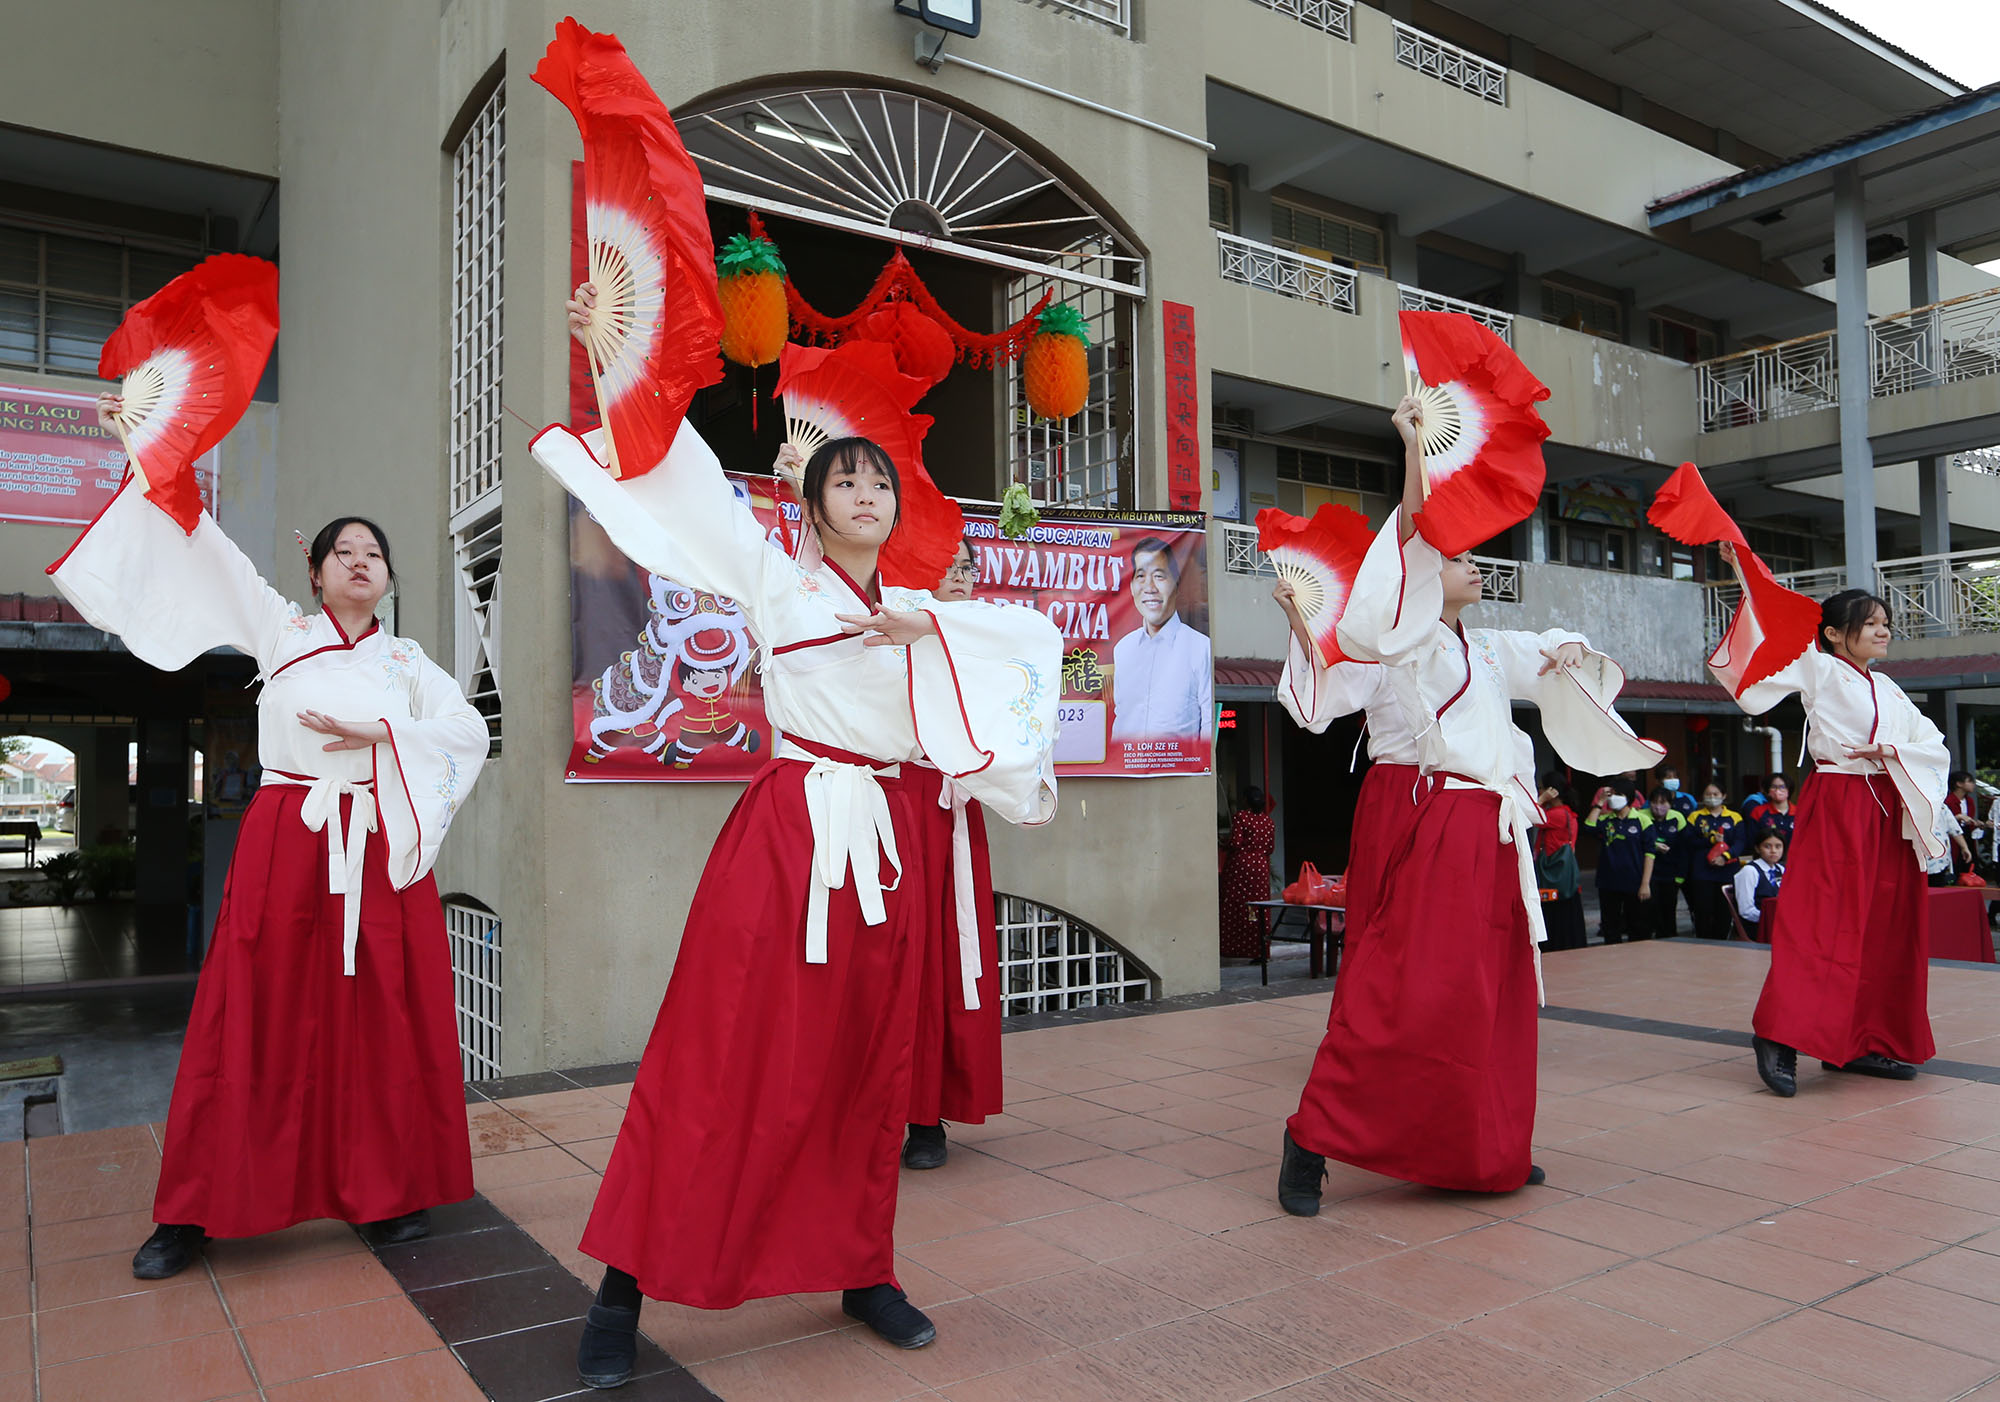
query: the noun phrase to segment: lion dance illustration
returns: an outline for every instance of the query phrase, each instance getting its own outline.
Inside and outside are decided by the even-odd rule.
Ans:
[[[638,748],[676,769],[687,769],[710,746],[728,746],[754,755],[763,743],[761,733],[732,714],[733,692],[755,654],[748,622],[734,601],[649,575],[648,622],[636,645],[593,682],[588,763],[597,763],[618,747],[614,737],[628,735],[640,742]]]

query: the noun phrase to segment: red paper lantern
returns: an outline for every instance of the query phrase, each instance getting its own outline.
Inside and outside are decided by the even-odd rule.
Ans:
[[[923,381],[928,387],[937,384],[949,373],[956,359],[957,349],[948,333],[933,319],[906,301],[890,302],[862,319],[846,339],[874,341],[887,344],[894,353],[898,372]]]

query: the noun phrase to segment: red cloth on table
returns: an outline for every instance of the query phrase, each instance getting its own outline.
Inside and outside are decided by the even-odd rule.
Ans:
[[[937,895],[923,947],[920,999],[913,1055],[910,1123],[979,1123],[1004,1109],[1001,1045],[1001,998],[992,882],[983,808],[976,800],[966,804],[981,952],[980,1008],[969,1011],[964,1006],[953,872],[953,809],[938,804],[945,777],[935,768],[912,765],[903,770],[915,814],[922,827],[925,870]]]
[[[300,821],[305,787],[260,787],[243,817],[210,950],[199,981],[173,1090],[153,1215],[158,1222],[198,1224],[216,1237],[258,1236],[308,1219],[379,1220],[472,1196],[473,1186],[449,949],[440,900],[430,875],[400,893],[389,882],[386,841],[380,831],[367,835],[355,977],[343,975],[343,896],[328,893],[327,839]],[[353,799],[341,799],[343,833]]]
[[[1374,906],[1371,937],[1349,946],[1335,989],[1331,1020],[1289,1131],[1302,1147],[1378,1173],[1446,1189],[1503,1192],[1519,1188],[1527,1179],[1536,1096],[1537,998],[1531,947],[1514,851],[1497,839],[1499,798],[1485,790],[1449,789],[1433,782],[1418,802],[1408,834],[1388,858],[1393,877]]]
[[[1995,963],[1992,937],[1988,921],[1986,891],[1964,887],[1928,887],[1929,933],[1928,953],[1930,958]]]
[[[1925,873],[1902,829],[1902,809],[1892,781],[1885,775],[1853,775],[1821,770],[1803,787],[1784,888],[1762,932],[1772,945],[1771,966],[1752,1020],[1757,1034],[1838,1065],[1872,1051],[1919,1064],[1936,1054],[1927,1013],[1929,910]]]
[[[808,764],[775,759],[753,779],[724,825],[697,886],[679,953],[580,1249],[636,1277],[645,1296],[706,1308],[730,1308],[752,1298],[863,1287],[893,1280],[893,1225],[927,927],[937,918],[925,871],[924,819],[914,809],[907,779],[879,775],[903,868],[899,883],[885,855],[881,867],[887,921],[866,926],[850,878],[828,895],[828,963],[807,965],[803,956],[813,842],[804,793]]]
[[[1232,817],[1231,835],[1221,874],[1222,902],[1220,932],[1220,957],[1262,958],[1262,948],[1257,931],[1257,923],[1247,902],[1271,899],[1270,862],[1275,843],[1275,827],[1270,814],[1238,810]]]

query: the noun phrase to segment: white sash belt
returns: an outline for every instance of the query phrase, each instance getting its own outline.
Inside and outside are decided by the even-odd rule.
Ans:
[[[300,786],[309,790],[299,813],[308,831],[325,831],[327,841],[329,893],[343,896],[343,974],[355,976],[359,918],[367,834],[377,831],[377,806],[370,779],[350,781],[324,777],[307,782],[266,769],[261,782],[265,784]],[[341,796],[351,796],[352,802],[346,832],[342,833],[339,817]]]
[[[940,789],[939,807],[951,809],[953,818],[952,849],[952,881],[964,1009],[976,1010],[981,1006],[977,983],[982,973],[977,902],[968,819],[968,804],[977,801],[954,780],[946,776]]]
[[[882,770],[817,756],[787,738],[779,740],[776,757],[810,764],[803,787],[813,839],[812,870],[804,956],[808,964],[828,963],[828,906],[830,890],[842,888],[851,869],[858,903],[866,925],[886,923],[885,892],[897,889],[902,871],[887,798],[876,781],[879,775],[897,776],[897,766]],[[888,888],[880,882],[880,864],[884,856],[896,873]]]
[[[1537,992],[1538,1006],[1546,1003],[1539,949],[1547,936],[1540,898],[1540,887],[1533,860],[1531,827],[1544,816],[1538,805],[1511,791],[1501,792],[1462,778],[1447,776],[1442,779],[1445,789],[1474,790],[1493,793],[1500,801],[1498,831],[1500,842],[1514,846],[1521,899],[1528,918]]]

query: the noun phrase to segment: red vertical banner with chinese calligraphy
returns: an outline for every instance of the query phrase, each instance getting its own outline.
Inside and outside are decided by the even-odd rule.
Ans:
[[[1184,303],[1162,302],[1169,507],[1176,511],[1200,511],[1202,502],[1202,457],[1199,430],[1199,402],[1193,308]]]

